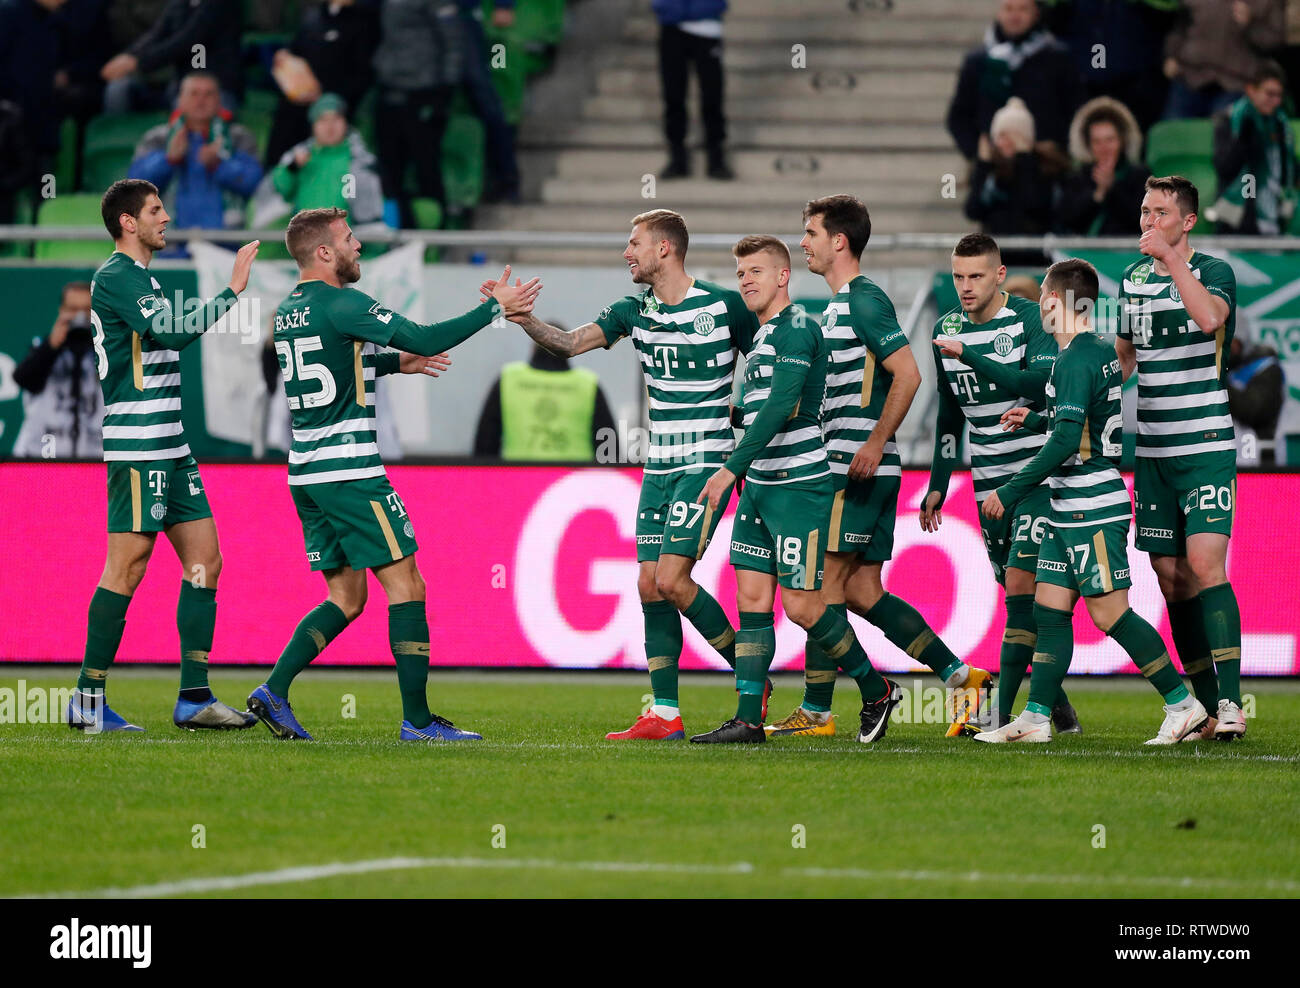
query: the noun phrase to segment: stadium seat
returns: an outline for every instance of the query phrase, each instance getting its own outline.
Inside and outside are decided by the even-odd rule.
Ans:
[[[442,169],[446,200],[452,206],[471,208],[479,203],[483,194],[485,182],[485,142],[484,129],[480,120],[472,114],[452,111],[442,142]]]
[[[71,226],[99,227],[102,231],[101,195],[91,193],[58,195],[40,204],[36,220],[39,227]],[[76,262],[100,262],[108,255],[106,243],[102,235],[95,240],[83,241],[44,240],[36,242],[35,255],[36,260],[54,260]]]
[[[251,88],[245,91],[244,103],[234,117],[234,122],[246,127],[253,135],[257,143],[259,161],[265,154],[279,98],[279,92],[255,88]]]
[[[1213,122],[1209,119],[1189,119],[1156,122],[1147,134],[1147,163],[1153,174],[1160,175],[1177,174],[1166,169],[1162,163],[1168,158],[1185,158],[1189,156],[1212,158],[1213,150]]]
[[[113,182],[126,176],[137,145],[147,130],[166,121],[166,115],[158,113],[101,114],[89,122],[86,132],[81,191],[101,194]]]

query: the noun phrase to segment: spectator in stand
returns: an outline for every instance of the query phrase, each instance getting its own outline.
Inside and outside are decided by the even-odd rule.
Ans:
[[[1129,108],[1143,133],[1160,118],[1164,108],[1168,84],[1158,60],[1151,53],[1163,51],[1164,39],[1174,24],[1179,0],[1059,0],[1044,7],[1044,23],[1069,47],[1078,75],[1082,79],[1085,100],[1108,95]]]
[[[241,0],[169,0],[153,27],[102,66],[101,75],[105,82],[104,110],[111,113],[165,107],[182,79],[193,69],[201,68],[212,72],[219,82],[223,104],[228,108],[238,108],[243,92],[241,37],[243,9]],[[163,66],[171,68],[174,79],[165,93],[154,90],[144,76]]]
[[[1069,121],[1083,101],[1082,83],[1064,45],[1041,24],[1038,7],[1034,0],[1000,0],[995,21],[987,30],[982,45],[965,56],[947,115],[947,127],[965,158],[976,158],[981,138],[989,135],[993,116],[1012,97],[1019,97],[1030,111],[1040,140],[1054,142],[1063,154],[1066,147]]]
[[[462,82],[472,106],[484,125],[489,176],[484,196],[484,202],[519,202],[520,185],[513,129],[506,119],[499,95],[491,79],[487,47],[482,25],[483,5],[479,0],[459,0],[466,52]],[[515,0],[493,0],[492,26],[503,29],[510,27],[515,21]]]
[[[1245,95],[1215,116],[1214,143],[1214,164],[1221,192],[1212,212],[1220,233],[1279,235],[1287,232],[1295,209],[1297,190],[1297,166],[1295,136],[1287,115],[1281,110],[1285,80],[1279,64],[1263,62],[1253,82],[1247,85]]]
[[[101,457],[104,408],[99,382],[98,359],[93,346],[91,318],[91,285],[85,282],[73,282],[64,285],[58,315],[47,338],[35,341],[27,357],[14,370],[13,379],[24,391],[24,421],[14,442],[12,456],[26,458],[97,458]]]
[[[713,179],[730,180],[736,177],[726,158],[725,145],[726,132],[722,54],[723,17],[728,5],[726,0],[652,0],[652,6],[660,24],[659,63],[664,106],[665,133],[669,146],[669,162],[660,175],[664,179],[687,177],[690,173],[690,161],[686,146],[687,127],[686,94],[689,68],[693,63],[700,94],[701,112],[707,152],[707,175]]]
[[[307,109],[325,92],[338,94],[355,113],[374,78],[371,61],[379,41],[379,13],[377,5],[353,0],[319,0],[303,9],[299,28],[288,46],[275,52],[272,71],[283,92],[275,112],[264,161],[268,167],[279,161],[285,151],[309,137],[312,131]]]
[[[1093,99],[1080,108],[1071,125],[1070,148],[1076,167],[1062,182],[1059,215],[1064,232],[1092,236],[1125,236],[1139,234],[1141,202],[1145,194],[1145,182],[1150,173],[1141,162],[1142,134],[1134,117],[1122,103],[1105,96]]]
[[[1274,349],[1251,341],[1248,322],[1239,317],[1235,334],[1230,344],[1226,384],[1230,410],[1239,439],[1248,430],[1262,440],[1274,440],[1286,395],[1286,382],[1283,368]],[[1274,462],[1272,455],[1248,458],[1258,461]]]
[[[385,219],[393,226],[413,227],[415,223],[406,186],[406,167],[413,164],[417,196],[436,199],[446,209],[441,167],[441,146],[448,118],[450,101],[464,73],[465,46],[459,8],[436,0],[384,0],[381,10],[381,40],[372,61],[379,85],[376,116],[376,138],[384,195],[386,199]]]
[[[177,228],[218,228],[243,225],[242,201],[253,194],[262,175],[254,136],[245,128],[233,122],[232,114],[222,106],[217,76],[207,71],[194,71],[183,77],[176,106],[168,122],[147,130],[138,146],[127,177],[150,180],[165,196],[174,179],[171,215]],[[227,224],[226,195],[240,198]]]
[[[35,167],[35,155],[28,136],[21,107],[11,101],[0,99],[0,224],[9,224],[17,221],[17,199],[19,191],[34,182],[38,173]]]
[[[63,114],[59,98],[60,84],[68,85],[68,69],[74,65],[81,52],[93,44],[92,30],[102,17],[103,0],[0,0],[0,100],[10,101],[21,110],[24,130],[29,144],[36,154],[40,171],[50,171],[60,146],[60,126]]]
[[[314,103],[309,112],[313,136],[285,152],[279,163],[263,180],[258,189],[254,204],[253,225],[260,226],[303,209],[336,207],[347,210],[354,226],[379,221],[383,208],[382,193],[375,156],[367,149],[361,135],[348,124],[346,103],[338,95],[327,93]]]
[[[1068,161],[1052,142],[1035,142],[1035,122],[1022,100],[1013,96],[994,116],[990,127],[991,137],[981,136],[965,211],[969,218],[981,223],[984,231],[1001,238],[1006,235],[1039,235],[1051,231],[1057,182],[1068,166]],[[1044,264],[1042,251],[1003,250],[1006,264]]]
[[[567,358],[556,356],[536,344],[528,363],[517,361],[506,364],[484,401],[476,431],[474,455],[509,460],[538,460],[592,462],[604,438],[616,436],[612,415],[595,373],[584,368],[571,368]]]
[[[1254,77],[1267,53],[1280,48],[1285,40],[1283,0],[1183,0],[1183,15],[1165,42],[1164,73],[1171,80],[1164,115],[1165,119],[1199,118],[1212,116],[1236,100]]]

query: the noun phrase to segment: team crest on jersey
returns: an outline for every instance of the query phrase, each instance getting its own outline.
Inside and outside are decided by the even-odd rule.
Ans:
[[[1181,302],[1181,296],[1176,285],[1171,280],[1169,291],[1170,289],[1170,298],[1176,302]]]
[[[407,521],[404,526],[404,534],[409,538],[413,538],[414,536],[413,524],[409,521]]]
[[[1152,270],[1150,263],[1143,263],[1136,268],[1130,273],[1129,278],[1132,284],[1140,286],[1144,284],[1150,275]]]
[[[392,311],[383,307],[380,303],[376,302],[368,309],[369,313],[374,315],[377,320],[386,325],[390,322],[393,316]]]
[[[651,293],[647,293],[644,299],[643,306],[645,312],[658,312],[660,307],[658,299]]]
[[[960,314],[954,312],[945,316],[941,324],[941,329],[944,334],[950,336],[954,336],[959,334],[961,330],[961,318]]]
[[[142,297],[137,300],[138,306],[143,317],[147,319],[152,319],[158,314],[169,307],[167,301],[163,298],[151,294]]]
[[[150,509],[150,514],[154,520],[160,521],[165,517],[167,509],[166,505],[162,503],[154,503]]]
[[[831,310],[827,315],[824,323],[825,329],[829,330],[834,328],[836,324],[838,314],[836,310]]]
[[[716,322],[714,316],[708,312],[702,312],[693,320],[693,327],[696,333],[700,335],[708,335],[714,330]]]
[[[994,340],[994,350],[1000,356],[1005,356],[1013,350],[1014,343],[1011,336],[1005,333],[999,333]]]

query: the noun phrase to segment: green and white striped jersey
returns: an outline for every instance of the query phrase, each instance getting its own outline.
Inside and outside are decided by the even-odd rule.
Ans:
[[[1001,387],[964,362],[935,350],[940,398],[956,404],[969,425],[971,471],[975,498],[978,504],[1027,464],[1046,441],[1046,436],[1025,430],[1004,432],[1000,423],[1001,414],[1012,408],[1027,405],[1039,412],[1042,407]],[[1042,328],[1038,304],[1002,292],[1002,305],[992,319],[980,324],[973,323],[960,308],[948,313],[935,323],[933,339],[947,338],[961,341],[965,353],[974,353],[1003,365],[1021,370],[1051,365],[1057,354],[1056,344]]]
[[[1064,420],[1083,424],[1078,450],[1050,475],[1052,523],[1058,527],[1086,527],[1113,521],[1132,520],[1131,500],[1118,468],[1122,450],[1121,373],[1114,346],[1091,333],[1078,334],[1056,359],[1046,388],[1048,421],[1053,429]]]
[[[176,317],[158,282],[141,263],[116,250],[93,275],[91,320],[94,346],[105,407],[103,446],[105,461],[149,461],[190,456],[190,449],[182,428],[180,349],[197,338],[233,304],[236,297],[229,289],[183,320]]]
[[[294,486],[362,479],[385,475],[377,444],[375,411],[375,374],[395,372],[401,356],[394,352],[378,354],[374,347],[387,345],[405,319],[356,289],[334,287],[321,281],[301,282],[276,310],[274,336],[292,420],[292,442],[289,454],[289,485]]]
[[[1138,386],[1136,454],[1140,457],[1166,457],[1235,451],[1235,435],[1225,386],[1228,351],[1235,331],[1236,281],[1230,264],[1195,250],[1186,265],[1211,294],[1228,302],[1229,312],[1225,325],[1212,335],[1205,335],[1189,316],[1171,276],[1157,275],[1152,258],[1144,257],[1125,269],[1120,296],[1122,306],[1119,336],[1132,342],[1136,350]]]
[[[645,474],[666,474],[689,469],[721,466],[735,446],[729,416],[736,348],[747,354],[758,326],[756,317],[747,309],[739,293],[696,278],[681,304],[669,305],[658,299],[648,287],[643,293],[626,297],[605,308],[594,321],[604,332],[607,347],[630,335],[639,355],[648,394],[651,443]]]
[[[882,368],[883,360],[909,343],[898,322],[892,303],[882,289],[864,275],[858,275],[834,294],[823,313],[822,330],[830,348],[824,409],[824,431],[831,471],[839,477],[846,477],[850,463],[877,423],[893,377]],[[883,456],[874,477],[901,477],[901,463],[896,443],[892,437],[885,443]]]
[[[778,363],[797,369],[806,368],[806,374],[793,411],[780,429],[750,463],[746,475],[750,482],[758,484],[786,484],[830,476],[822,430],[822,405],[825,395],[828,348],[816,318],[797,305],[792,304],[759,328],[746,364],[742,396],[743,424],[748,431],[762,406],[770,398],[773,372]]]

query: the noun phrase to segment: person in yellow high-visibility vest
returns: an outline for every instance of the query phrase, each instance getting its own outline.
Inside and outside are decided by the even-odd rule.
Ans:
[[[584,368],[570,368],[567,358],[557,357],[536,346],[529,361],[507,363],[484,402],[476,432],[474,455],[514,461],[523,460],[593,462],[602,439],[601,430],[609,429],[605,436],[615,436],[613,418],[595,373]]]

